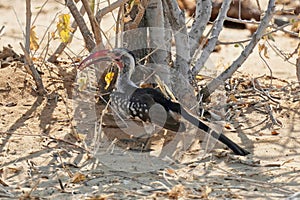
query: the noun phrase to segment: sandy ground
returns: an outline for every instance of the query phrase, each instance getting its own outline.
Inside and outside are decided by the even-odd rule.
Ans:
[[[74,100],[72,92],[77,71],[71,66],[72,58],[83,54],[83,41],[76,34],[74,40],[67,50],[68,56],[64,55],[64,62],[55,65],[48,63],[42,65],[42,60],[35,60],[38,69],[44,72],[42,78],[49,95],[42,97],[37,96],[33,88],[35,83],[20,62],[8,62],[12,65],[0,67],[0,199],[150,199],[180,198],[185,199],[283,199],[299,192],[300,179],[299,175],[300,169],[300,122],[299,108],[300,104],[300,86],[296,82],[295,68],[270,49],[268,53],[270,58],[266,60],[272,71],[273,79],[270,96],[261,92],[263,88],[270,88],[270,71],[258,54],[257,47],[233,78],[241,83],[233,92],[235,98],[226,96],[227,102],[234,106],[228,112],[230,116],[224,126],[225,134],[250,151],[251,155],[244,158],[233,155],[218,144],[214,150],[195,158],[196,153],[203,152],[204,147],[197,147],[185,152],[186,158],[192,158],[190,162],[166,164],[160,160],[151,160],[148,153],[143,154],[117,148],[113,151],[110,146],[98,148],[110,150],[94,159],[81,140],[84,135],[77,134],[74,119]],[[22,53],[18,44],[24,40],[20,26],[24,27],[25,3],[13,4],[7,0],[0,1],[0,26],[5,25],[5,30],[0,39],[0,48],[10,44],[17,53]],[[67,12],[66,8],[58,2],[54,1],[48,3],[35,22],[39,38],[46,37],[40,47],[46,46],[48,36],[46,32],[49,22],[53,21],[50,32],[55,29],[55,20],[57,13]],[[217,53],[213,53],[210,59],[218,71],[223,71],[240,53],[243,48],[226,45]],[[276,47],[285,53],[292,53],[298,45],[299,40],[280,33],[274,35]],[[250,31],[225,28],[220,37],[221,42],[247,39],[250,35]],[[33,17],[43,4],[33,0]],[[48,51],[51,55],[60,41],[51,41]],[[109,22],[104,22],[104,26],[110,28]],[[44,50],[42,48],[36,54],[35,58]],[[295,63],[295,56],[290,61]],[[267,108],[273,108],[270,113]],[[231,81],[233,87],[236,82]]]

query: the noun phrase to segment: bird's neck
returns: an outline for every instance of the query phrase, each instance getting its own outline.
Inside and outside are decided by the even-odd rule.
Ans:
[[[117,78],[116,87],[117,91],[128,94],[130,94],[135,91],[138,87],[134,82],[132,82],[130,78],[131,78],[131,74],[129,73],[124,73],[118,76],[120,77]]]

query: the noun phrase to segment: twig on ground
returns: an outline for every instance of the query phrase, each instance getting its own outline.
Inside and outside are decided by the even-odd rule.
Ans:
[[[1,186],[0,187],[1,197],[2,197],[6,198],[4,197],[11,198],[18,198],[13,194],[9,192],[9,191],[5,189]],[[1,184],[6,187],[6,185],[2,183],[4,182],[0,179]],[[4,193],[6,194],[3,194]]]
[[[83,152],[92,153],[89,150],[70,141],[59,138],[57,138],[53,136],[51,136],[47,134],[33,134],[31,130],[29,129],[28,129],[31,133],[30,135],[26,134],[19,133],[7,132],[0,132],[0,136],[1,134],[16,135],[24,137],[44,137],[49,138],[57,142],[65,143],[71,146],[75,146],[74,147],[79,149],[83,151]]]
[[[160,185],[164,188],[169,191],[170,189],[171,191],[171,188],[167,186],[163,183],[159,181],[153,181],[155,182],[151,182],[151,185],[155,184],[159,184]],[[158,187],[157,190],[160,190]],[[172,185],[172,184],[171,183],[171,185]],[[162,188],[162,190],[163,190],[163,189]]]
[[[300,56],[299,56],[296,61],[296,75],[299,82],[300,82]]]
[[[37,188],[40,182],[40,178],[39,180],[37,180],[29,192],[26,192],[22,195],[21,196],[19,199],[35,199],[35,197],[31,195]]]
[[[260,93],[265,95],[266,97],[272,101],[277,104],[279,104],[279,102],[275,100],[275,99],[270,96],[269,91],[267,92],[263,90],[258,80],[259,76],[258,78],[254,78],[252,81],[252,83],[254,90]]]
[[[276,186],[276,185],[271,183],[271,182],[266,183],[265,181],[256,180],[254,179],[241,177],[240,175],[233,173],[220,167],[216,165],[214,165],[215,168],[221,170],[219,171],[225,172],[228,176],[227,175],[226,179],[231,180],[229,179],[235,180],[247,182],[252,184],[255,185],[259,186],[263,188],[271,188],[285,193],[289,193],[291,192],[290,190],[277,187]]]
[[[174,184],[170,182],[168,177],[166,175],[166,170],[163,170],[162,173],[164,179],[170,186],[174,186]]]
[[[273,114],[273,110],[271,106],[268,104],[267,105],[266,103],[265,108],[268,113],[272,123],[272,126],[277,125],[281,127],[282,127],[282,124],[275,118]]]
[[[0,36],[1,36],[3,29],[4,31],[5,26],[3,25],[0,29]]]

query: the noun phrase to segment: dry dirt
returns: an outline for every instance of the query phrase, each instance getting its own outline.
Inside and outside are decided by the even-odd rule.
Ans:
[[[182,199],[284,199],[300,191],[300,112],[300,87],[296,79],[295,67],[269,49],[269,57],[266,61],[272,70],[272,83],[268,68],[260,57],[257,48],[231,80],[232,94],[226,97],[229,108],[227,123],[223,122],[225,134],[250,151],[250,155],[244,158],[232,154],[219,145],[214,150],[188,162],[182,163],[173,163],[159,167],[151,160],[141,158],[129,150],[117,151],[110,149],[108,153],[94,159],[88,150],[94,150],[83,145],[82,139],[84,135],[76,132],[76,122],[74,122],[74,101],[72,93],[77,71],[72,65],[72,59],[66,57],[57,65],[43,62],[43,58],[34,60],[36,65],[43,73],[42,78],[49,95],[44,97],[38,96],[34,90],[35,84],[21,62],[8,60],[5,64],[2,59],[0,71],[0,199],[163,199],[167,198]],[[19,5],[13,5],[7,0],[2,0],[0,4],[1,19],[0,26],[5,25],[5,30],[0,39],[0,48],[10,44],[17,53],[21,53],[19,43],[24,41],[19,23],[24,26],[25,2]],[[242,48],[232,45],[221,46],[221,51],[212,55],[211,60],[218,71],[223,71],[239,54]],[[46,7],[36,22],[38,33],[44,33],[47,27],[44,22],[52,21],[57,13],[66,12],[66,7],[54,1]],[[286,53],[292,53],[300,40],[278,32],[274,36],[276,47]],[[225,28],[221,35],[221,41],[229,41],[247,39],[250,35],[250,31]],[[84,44],[81,39],[75,38],[75,42],[71,44],[68,51],[71,58],[80,54]],[[203,147],[185,152],[187,158],[203,150]],[[50,43],[49,53],[55,51],[58,41]],[[33,0],[34,15],[42,4]],[[128,167],[127,171],[117,170]],[[13,8],[19,17],[14,16]],[[263,92],[271,88],[270,93]],[[290,61],[295,62],[294,56]],[[39,51],[35,57],[39,58]]]

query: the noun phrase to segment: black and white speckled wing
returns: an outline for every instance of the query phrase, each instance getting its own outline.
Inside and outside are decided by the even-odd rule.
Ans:
[[[149,94],[147,90],[138,90],[129,97],[126,94],[118,92],[113,92],[111,95],[112,104],[116,110],[120,112],[126,116],[130,116],[134,118],[138,118],[145,122],[151,122],[157,125],[173,131],[181,132],[185,131],[185,125],[181,122],[173,117],[173,113],[158,102],[154,101],[153,94]]]
[[[130,103],[129,98],[126,94],[113,91],[110,95],[111,103],[115,111],[124,116],[130,117],[129,108]]]

